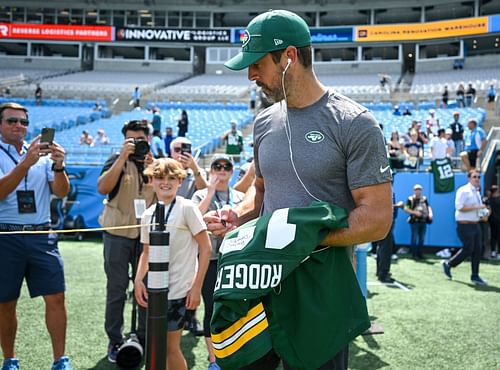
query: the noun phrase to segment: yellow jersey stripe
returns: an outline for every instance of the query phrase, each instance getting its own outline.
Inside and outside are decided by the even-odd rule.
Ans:
[[[247,315],[241,318],[229,327],[220,333],[216,334],[211,334],[212,339],[214,343],[221,343],[231,337],[250,321],[264,311],[263,303],[259,303],[248,311]]]
[[[228,346],[222,349],[214,349],[215,356],[218,358],[224,358],[232,355],[247,343],[268,328],[268,324],[267,317],[263,317],[265,318],[262,320],[247,331],[233,343]]]

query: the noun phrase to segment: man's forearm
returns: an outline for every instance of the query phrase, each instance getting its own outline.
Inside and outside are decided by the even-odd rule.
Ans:
[[[28,171],[29,167],[27,167],[20,163],[10,172],[1,178],[0,179],[0,200],[5,199],[8,195],[14,191],[22,180],[26,175]]]
[[[390,228],[392,220],[392,208],[375,210],[367,206],[360,206],[351,211],[348,218],[349,227],[330,231],[326,238],[320,243],[324,246],[333,246],[340,247],[349,246],[382,239],[386,236]]]
[[[54,175],[54,180],[52,184],[52,190],[53,194],[59,198],[63,198],[64,197],[69,193],[70,187],[69,179],[66,173],[67,172],[56,172]]]
[[[125,161],[119,158],[118,158],[108,171],[99,177],[98,182],[98,193],[105,195],[109,194],[116,185],[118,181],[124,165]]]

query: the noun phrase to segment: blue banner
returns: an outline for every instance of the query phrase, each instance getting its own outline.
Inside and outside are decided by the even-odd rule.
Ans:
[[[310,28],[312,44],[327,43],[352,42],[354,38],[354,27],[320,27],[314,28]],[[231,28],[231,43],[241,44],[243,42],[244,34],[245,29],[241,28]]]
[[[489,16],[489,28],[488,32],[491,33],[500,32],[500,15],[491,15],[493,16]]]

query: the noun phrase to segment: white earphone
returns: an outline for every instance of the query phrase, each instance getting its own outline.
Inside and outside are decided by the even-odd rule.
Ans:
[[[285,68],[282,73],[284,75],[288,69],[292,62],[291,58],[288,58],[287,60],[287,64]]]
[[[283,101],[279,103],[282,104],[284,101],[285,119],[284,126],[289,148],[289,156],[292,168],[294,172],[297,179],[303,188],[310,197],[317,201],[321,201],[321,199],[312,194],[307,187],[300,176],[296,167],[295,162],[293,157],[292,142],[292,133],[288,115],[288,105],[286,93],[285,88],[285,74],[292,62],[292,58],[288,58],[286,66],[282,73],[281,84],[283,95],[284,96]]]

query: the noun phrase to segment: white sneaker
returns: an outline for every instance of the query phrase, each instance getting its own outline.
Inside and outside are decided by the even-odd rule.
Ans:
[[[497,258],[497,253],[494,251],[492,251],[491,254],[491,258]]]
[[[409,253],[409,249],[404,247],[402,247],[398,249],[397,254],[405,254]]]
[[[392,254],[391,256],[391,260],[398,260],[398,258],[397,254]]]

